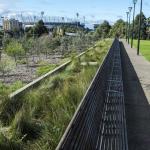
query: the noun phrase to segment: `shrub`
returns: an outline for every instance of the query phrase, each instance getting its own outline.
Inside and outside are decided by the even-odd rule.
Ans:
[[[22,138],[23,141],[34,140],[40,137],[41,136],[42,128],[41,124],[36,121],[37,120],[32,120],[31,115],[29,111],[27,111],[27,107],[26,106],[24,107],[23,105],[24,108],[16,114],[15,118],[12,125],[13,136],[17,138]]]
[[[0,108],[0,119],[2,124],[5,125],[9,125],[14,118],[16,113],[17,112],[19,111],[23,103],[22,99],[15,99],[11,100],[8,98],[6,99],[1,103]]]

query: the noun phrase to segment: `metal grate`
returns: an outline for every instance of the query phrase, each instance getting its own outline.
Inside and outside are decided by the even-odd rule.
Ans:
[[[93,81],[83,99],[73,118],[68,127],[57,148],[57,150],[128,150],[127,136],[126,125],[125,113],[124,96],[123,88],[122,73],[121,59],[120,52],[120,47],[119,40],[115,39],[102,65],[99,69]]]

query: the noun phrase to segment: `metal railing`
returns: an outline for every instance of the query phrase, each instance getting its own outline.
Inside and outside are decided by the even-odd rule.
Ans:
[[[126,125],[125,111],[124,98],[123,86],[122,75],[121,58],[120,53],[120,44],[118,40],[119,39],[115,39],[102,65],[98,70],[90,86],[80,104],[76,112],[64,134],[61,140],[56,149],[59,150],[128,150],[127,136]]]

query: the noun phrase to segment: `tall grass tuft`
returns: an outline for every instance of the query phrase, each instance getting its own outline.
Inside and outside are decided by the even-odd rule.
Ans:
[[[1,132],[0,134],[0,150],[22,150],[23,148],[23,146],[20,141],[14,141],[16,140],[6,138]]]
[[[34,140],[40,137],[42,132],[42,124],[36,120],[33,120],[30,113],[29,108],[28,110],[27,106],[23,106],[24,108],[16,114],[15,118],[12,124],[12,129],[11,127],[12,133],[14,138],[18,139],[18,138],[25,142],[29,140]]]

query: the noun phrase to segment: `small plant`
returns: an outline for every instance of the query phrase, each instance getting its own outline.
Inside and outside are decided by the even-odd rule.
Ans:
[[[7,73],[8,73],[15,68],[15,64],[13,60],[8,57],[5,58],[0,61],[0,72],[2,73],[3,77],[4,81],[5,79],[5,75],[7,75]]]
[[[10,41],[8,45],[6,47],[6,53],[9,55],[14,57],[15,59],[15,63],[17,61],[17,57],[18,55],[22,55],[25,54],[25,51],[22,45],[22,44],[15,40],[11,40],[13,41]]]

